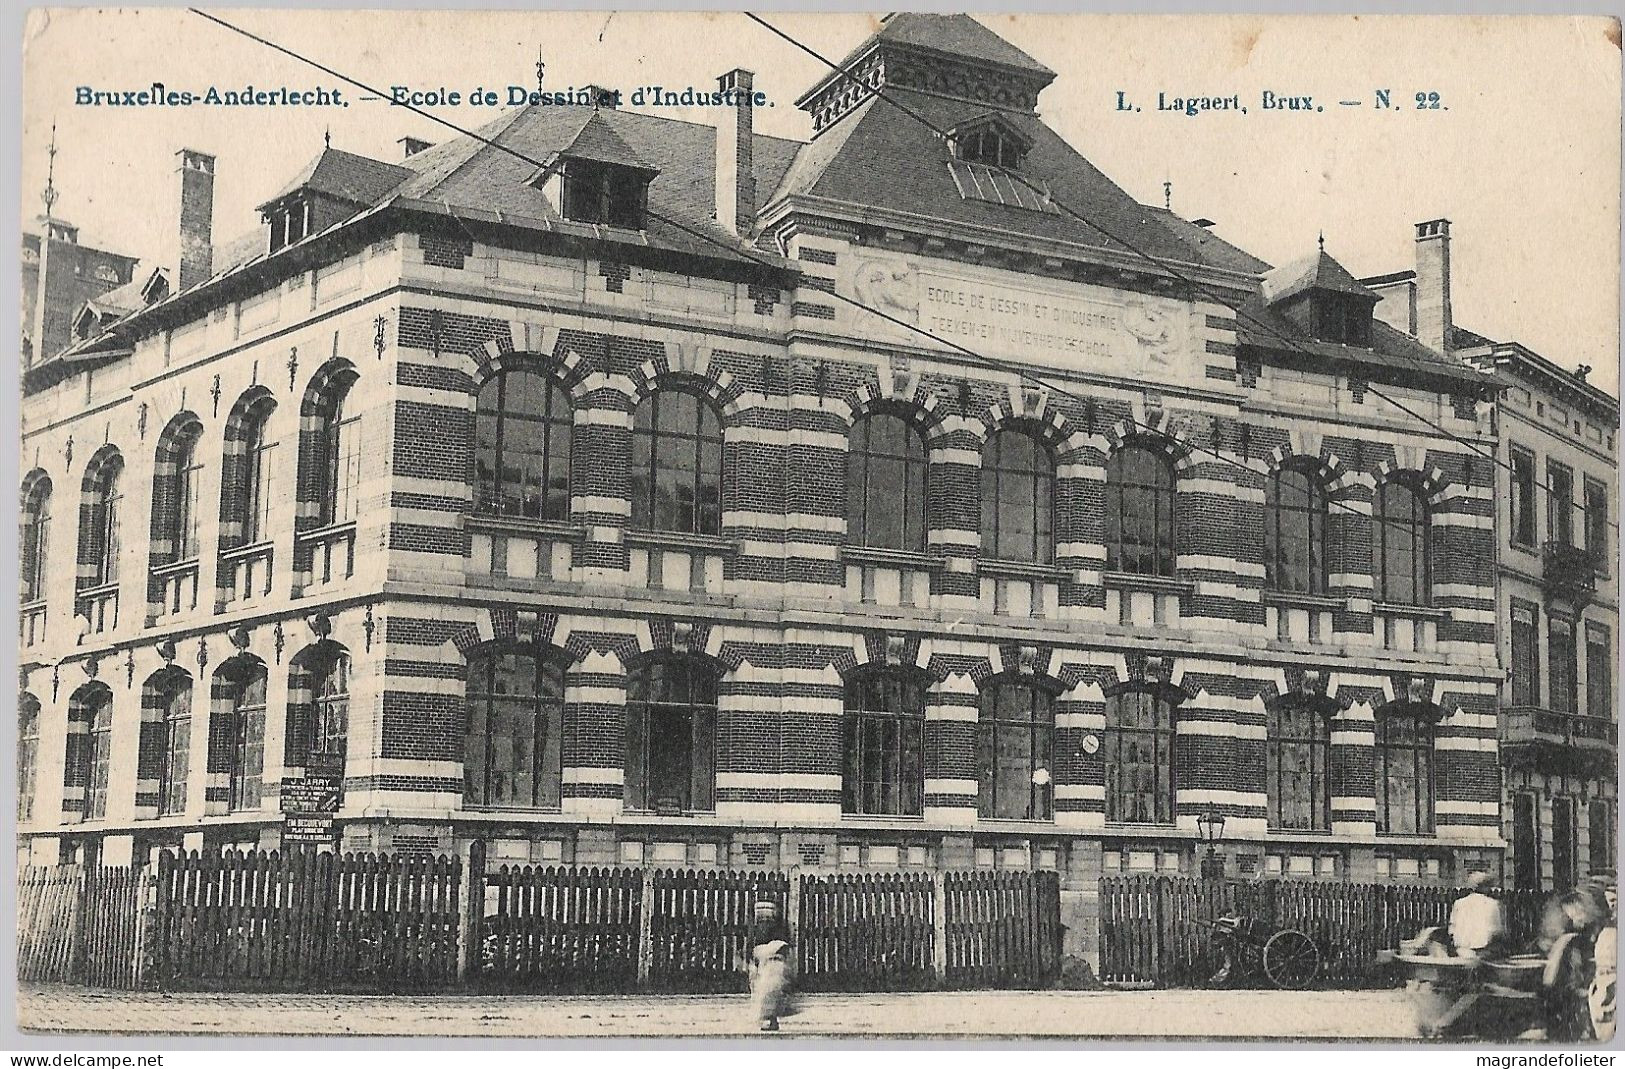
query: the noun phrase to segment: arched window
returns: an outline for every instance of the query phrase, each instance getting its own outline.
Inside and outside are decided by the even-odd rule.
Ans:
[[[198,556],[199,491],[202,478],[197,446],[202,430],[201,423],[189,412],[175,418],[160,436],[155,450],[150,529],[150,562],[155,567],[192,560]]]
[[[642,399],[634,413],[631,460],[632,526],[638,529],[716,535],[721,532],[723,465],[723,440],[720,416],[708,401],[686,390],[670,388],[657,390]]]
[[[552,520],[568,520],[570,509],[572,410],[567,393],[549,378],[525,369],[510,369],[497,373],[479,389],[476,411],[476,510],[486,513]]]
[[[464,800],[477,806],[555,807],[560,804],[564,670],[534,645],[492,642],[471,653],[468,664],[464,768]]]
[[[916,428],[897,414],[878,412],[862,416],[853,424],[849,440],[847,497],[848,543],[855,546],[921,552],[925,549],[927,475],[927,456],[924,440]]]
[[[1430,834],[1434,829],[1433,725],[1429,718],[1411,706],[1396,704],[1378,710],[1376,718],[1375,772],[1377,829],[1380,834]]]
[[[34,815],[38,761],[40,720],[40,702],[32,695],[24,692],[20,697],[18,728],[17,775],[18,795],[17,817],[19,822],[30,821]]]
[[[78,787],[83,790],[83,813],[86,820],[104,819],[107,815],[111,758],[112,724],[112,693],[105,685],[91,684],[81,690],[71,704],[75,720],[84,725],[84,733],[69,736],[65,783],[70,788]]]
[[[1105,735],[1106,819],[1115,823],[1173,823],[1176,782],[1174,756],[1175,725],[1173,703],[1159,691],[1137,688],[1107,698]]]
[[[1174,575],[1176,558],[1175,486],[1173,469],[1164,455],[1144,446],[1128,445],[1114,453],[1107,462],[1105,511],[1108,569],[1123,573],[1170,577]]]
[[[1293,693],[1270,702],[1267,709],[1266,771],[1269,828],[1283,830],[1330,830],[1330,740],[1329,717],[1311,700]]]
[[[275,484],[275,439],[269,432],[270,421],[277,403],[263,387],[255,387],[239,401],[226,421],[222,467],[221,536],[222,547],[228,549],[267,541],[273,536],[270,520]]]
[[[1053,760],[1054,709],[1051,692],[1032,684],[1010,680],[995,680],[982,687],[978,752],[979,814],[984,817],[1018,819],[1051,819],[1053,811],[1051,780]]]
[[[42,475],[27,488],[22,507],[22,530],[20,540],[22,602],[27,603],[44,599],[50,538],[52,484],[50,479]]]
[[[639,663],[629,675],[626,712],[625,805],[628,809],[666,812],[714,810],[715,806],[715,746],[717,677],[712,665],[696,656],[657,656]]]
[[[344,382],[335,388],[323,436],[322,494],[319,499],[319,525],[324,526],[348,522],[355,519],[360,477],[361,448],[359,416],[351,402],[349,382]]]
[[[1028,432],[1007,428],[992,435],[983,449],[981,479],[981,535],[983,555],[994,559],[1048,564],[1054,560],[1054,533],[1053,529],[1055,466],[1047,448]]]
[[[350,660],[348,652],[335,644],[324,644],[310,662],[312,704],[310,754],[343,757],[347,749]]]
[[[209,771],[224,771],[227,781],[227,809],[232,812],[257,810],[261,805],[267,689],[267,670],[263,662],[249,655],[240,655],[227,661],[217,674],[212,714],[220,719],[217,727],[211,724],[211,736],[219,733],[224,768]]]
[[[121,492],[120,485],[123,466],[122,458],[115,452],[97,455],[86,472],[85,488],[86,507],[81,511],[79,587],[98,587],[116,582],[118,577],[118,561],[121,549]]]
[[[1376,599],[1383,603],[1403,605],[1427,605],[1430,601],[1429,546],[1429,511],[1425,499],[1414,486],[1405,481],[1390,479],[1378,486],[1372,523],[1374,543],[1373,561]]]
[[[895,670],[875,669],[859,672],[848,679],[845,688],[843,810],[848,813],[917,816],[923,814],[924,776],[924,688],[918,676]]]
[[[192,678],[180,668],[171,667],[159,671],[149,678],[142,691],[143,714],[138,762],[138,778],[156,782],[157,796],[151,801],[143,801],[138,794],[137,806],[155,806],[158,816],[184,812],[186,807],[192,713]]]
[[[1266,490],[1265,539],[1265,559],[1269,585],[1276,590],[1299,593],[1322,594],[1326,587],[1325,535],[1327,507],[1327,495],[1316,471],[1306,463],[1277,468],[1269,478]]]

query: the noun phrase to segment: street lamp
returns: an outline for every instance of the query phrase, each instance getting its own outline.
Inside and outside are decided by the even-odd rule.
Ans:
[[[1222,837],[1225,823],[1225,818],[1216,805],[1210,802],[1203,813],[1197,819],[1197,826],[1202,839],[1208,846],[1202,862],[1201,874],[1204,879],[1215,879],[1224,877],[1224,861],[1215,846]]]

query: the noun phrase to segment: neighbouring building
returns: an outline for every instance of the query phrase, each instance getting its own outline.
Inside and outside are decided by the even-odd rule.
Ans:
[[[1504,671],[1499,726],[1503,784],[1502,833],[1507,844],[1504,884],[1517,889],[1563,890],[1592,873],[1616,874],[1618,825],[1617,749],[1618,719],[1614,672],[1618,659],[1618,525],[1617,399],[1585,381],[1589,369],[1567,370],[1516,342],[1496,342],[1454,324],[1451,301],[1449,220],[1431,220],[1416,227],[1416,269],[1364,281],[1383,297],[1377,316],[1497,376],[1501,386],[1496,416],[1498,589],[1496,610],[1499,652]]]
[[[79,244],[79,227],[46,214],[35,219],[34,226],[23,232],[21,248],[21,366],[25,371],[37,361],[61,352],[74,340],[73,326],[76,317],[89,302],[104,300],[109,293],[131,284],[138,258]]]
[[[815,130],[807,144],[755,133],[749,97],[706,126],[600,106],[518,108],[481,130],[386,163],[330,148],[263,206],[265,225],[251,256],[213,256],[207,272],[28,372],[24,407],[23,834],[29,858],[128,861],[158,847],[268,846],[324,834],[345,849],[454,852],[481,838],[498,861],[849,868],[1048,868],[1060,871],[1070,951],[1092,957],[1102,874],[1199,870],[1198,817],[1225,817],[1216,859],[1231,875],[1444,882],[1501,857],[1493,466],[1462,443],[1493,448],[1489,377],[1372,316],[1379,298],[1322,250],[1274,268],[1163,208],[1140,205],[1043,124],[1035,107],[1055,74],[966,16],[897,14],[850,56],[858,72],[944,132],[832,75],[800,98]],[[288,820],[332,777],[343,781],[336,812]],[[750,91],[752,74],[733,70],[718,85]]]

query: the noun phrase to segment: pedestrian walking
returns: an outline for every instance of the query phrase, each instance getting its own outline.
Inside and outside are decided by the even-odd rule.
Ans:
[[[1483,957],[1504,937],[1505,927],[1501,903],[1490,894],[1491,878],[1485,871],[1473,871],[1465,879],[1469,891],[1452,905],[1449,922],[1449,933],[1456,955],[1463,957]]]
[[[1607,1042],[1613,1038],[1616,1026],[1617,948],[1617,891],[1616,876],[1612,873],[1596,873],[1592,878],[1602,897],[1605,913],[1593,945],[1593,977],[1588,1000],[1593,1034],[1600,1041]]]
[[[750,956],[749,969],[753,1014],[763,1031],[778,1031],[779,1018],[785,1011],[790,985],[790,955],[791,935],[788,924],[776,902],[763,900],[756,903],[749,942]]]

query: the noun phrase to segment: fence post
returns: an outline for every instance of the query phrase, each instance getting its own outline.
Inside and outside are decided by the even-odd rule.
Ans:
[[[638,934],[637,978],[640,986],[647,985],[650,975],[654,950],[653,925],[655,901],[654,870],[638,870],[640,893],[640,921]]]
[[[932,964],[933,972],[937,985],[945,986],[948,958],[946,873],[939,868],[932,873],[932,915],[933,931]]]
[[[461,888],[464,898],[464,909],[458,926],[457,977],[459,982],[466,982],[472,973],[478,972],[483,936],[485,847],[482,839],[471,841]]]

